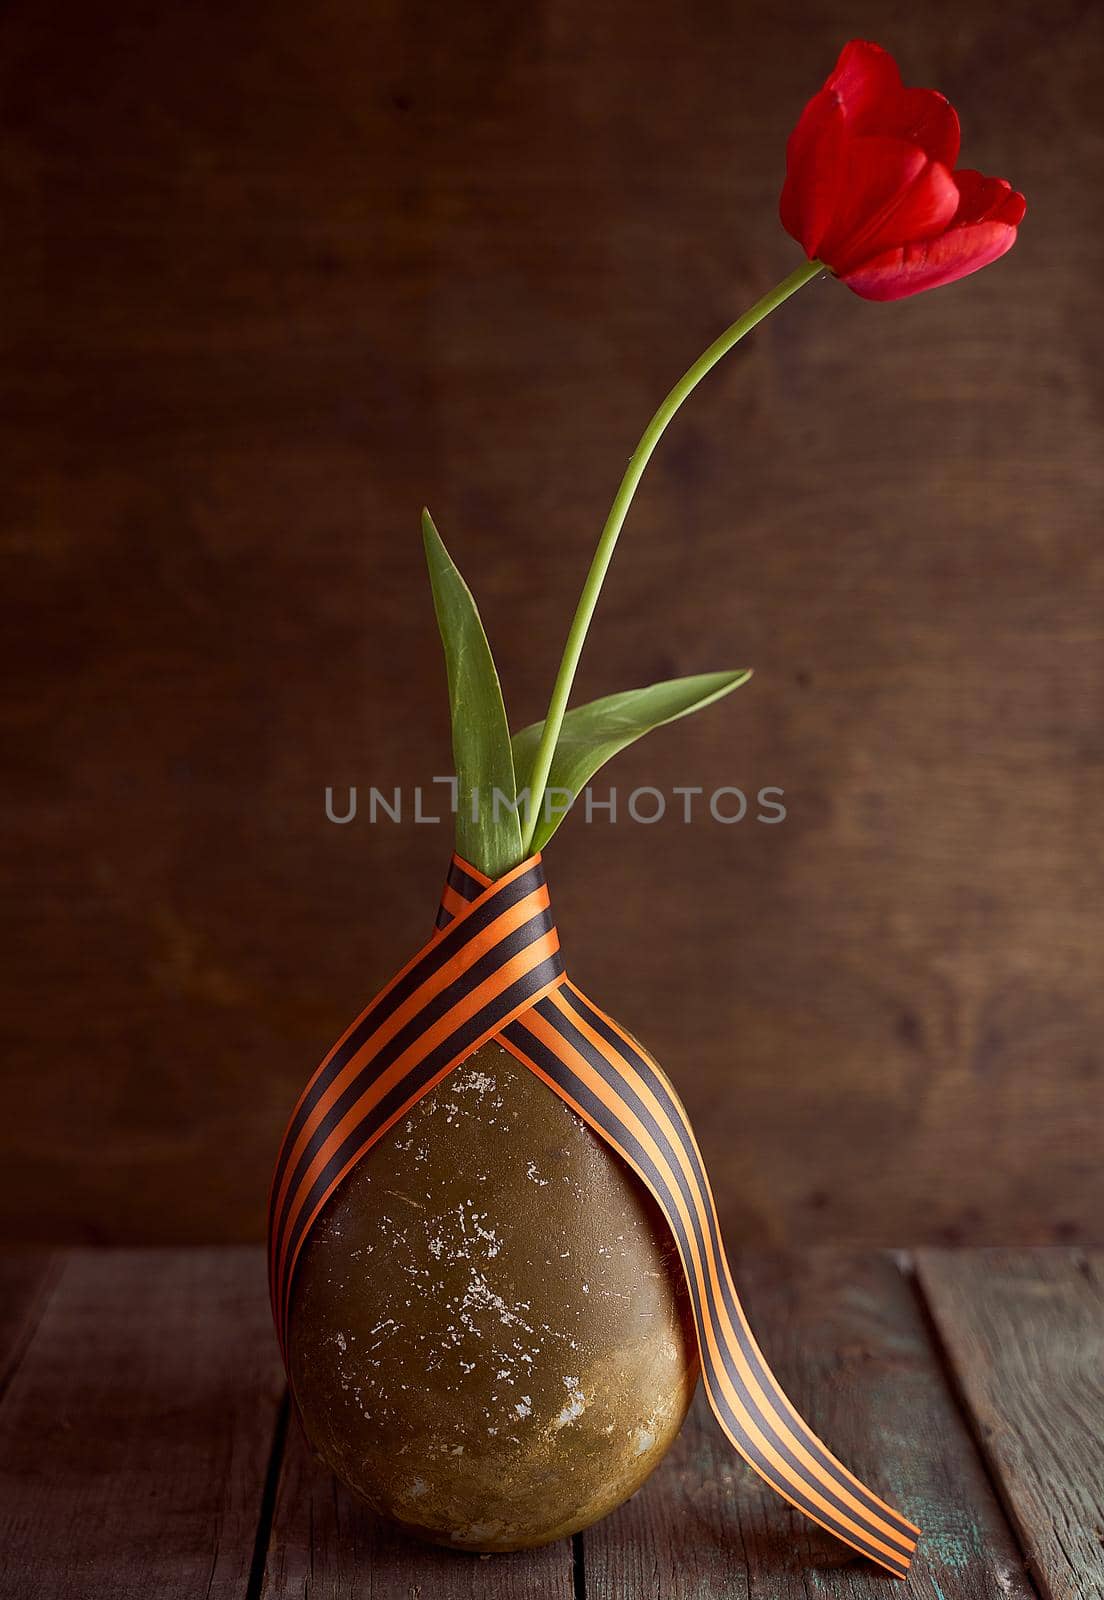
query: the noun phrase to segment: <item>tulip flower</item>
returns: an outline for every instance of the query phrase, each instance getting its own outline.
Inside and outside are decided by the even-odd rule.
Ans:
[[[1010,249],[1026,209],[1024,199],[1004,179],[988,178],[970,169],[954,170],[959,150],[959,121],[952,105],[937,91],[905,87],[894,59],[876,44],[856,40],[845,45],[835,69],[805,109],[788,143],[786,179],[780,205],[782,224],[812,259],[818,259],[861,297],[882,301],[897,299],[956,280],[996,260]]]
[[[890,301],[955,281],[996,260],[1011,248],[1026,210],[1024,199],[1007,181],[956,167],[960,138],[958,115],[945,97],[935,91],[905,87],[894,59],[877,44],[851,40],[822,89],[808,103],[787,145],[787,175],[779,204],[782,224],[810,257],[721,334],[671,390],[648,425],[629,462],[600,537],[567,638],[532,768],[526,848],[537,843],[542,805],[582,649],[629,506],[656,444],[677,410],[705,375],[755,326],[805,284],[828,270],[867,300]]]

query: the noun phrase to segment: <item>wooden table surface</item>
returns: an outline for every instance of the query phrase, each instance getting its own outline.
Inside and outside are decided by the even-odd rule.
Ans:
[[[912,1575],[900,1588],[775,1498],[728,1449],[700,1398],[674,1450],[637,1497],[582,1536],[527,1554],[482,1559],[423,1547],[385,1528],[309,1458],[290,1412],[268,1316],[261,1252],[233,1249],[0,1256],[0,1593],[24,1600],[327,1597],[367,1596],[374,1600],[652,1600],[733,1596],[745,1600],[849,1600],[888,1595],[1098,1600],[1104,1593],[1104,1255],[1070,1250],[923,1252],[913,1258],[828,1252],[735,1258],[753,1324],[796,1403],[848,1464],[920,1523],[926,1532]]]

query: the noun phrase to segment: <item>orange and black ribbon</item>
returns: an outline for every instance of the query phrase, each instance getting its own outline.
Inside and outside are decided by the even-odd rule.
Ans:
[[[661,1073],[625,1032],[571,984],[565,972],[538,854],[494,882],[456,856],[451,863],[433,938],[366,1008],[325,1058],[302,1095],[284,1136],[273,1180],[269,1216],[269,1269],[274,1319],[284,1350],[295,1264],[313,1224],[343,1178],[397,1120],[480,1045],[493,1038],[544,1081],[628,1163],[653,1195],[672,1230],[689,1287],[707,1396],[719,1424],[740,1455],[785,1499],[849,1545],[901,1578],[907,1573],[919,1532],[843,1467],[802,1420],[775,1380],[749,1328],[728,1268],[709,1182],[687,1115]]]

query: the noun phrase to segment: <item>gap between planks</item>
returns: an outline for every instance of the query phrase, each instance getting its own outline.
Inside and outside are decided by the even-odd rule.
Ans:
[[[1035,1600],[1019,1544],[1027,1551],[1045,1600],[1098,1600],[1104,1590],[1078,1578],[1076,1560],[1033,1508],[1042,1495],[1081,1509],[1078,1486],[1054,1482],[1054,1462],[1015,1447],[1032,1433],[1016,1406],[1048,1395],[1054,1376],[1032,1352],[1041,1326],[1058,1337],[1066,1394],[1084,1393],[1079,1363],[1099,1347],[1100,1279],[1071,1252],[919,1253],[912,1282],[907,1259],[840,1251],[737,1256],[734,1265],[753,1326],[794,1402],[848,1466],[925,1526],[925,1539],[909,1580],[894,1585],[777,1499],[738,1460],[699,1401],[669,1458],[636,1497],[581,1537],[538,1551],[480,1561],[418,1544],[386,1529],[311,1461],[290,1410],[267,1320],[261,1252],[247,1251],[73,1252],[38,1268],[10,1257],[0,1284],[15,1285],[0,1314],[0,1370],[9,1380],[0,1412],[0,1468],[12,1504],[5,1557],[20,1543],[22,1600],[84,1600],[90,1582],[118,1597],[147,1597],[153,1582],[164,1600],[285,1600],[306,1594],[322,1600],[366,1586],[382,1600],[531,1600],[696,1600],[741,1592],[782,1600]],[[76,1569],[57,1528],[63,1528],[84,1565]]]
[[[738,1593],[787,1600],[1038,1600],[1016,1541],[946,1374],[917,1288],[904,1271],[905,1261],[867,1252],[818,1251],[784,1256],[740,1255],[734,1264],[753,1324],[792,1399],[847,1465],[925,1527],[925,1537],[909,1580],[896,1584],[776,1498],[728,1447],[699,1396],[673,1452],[635,1498],[570,1543],[479,1563],[396,1536],[362,1510],[310,1457],[294,1423],[289,1431],[272,1511],[265,1579],[258,1600],[347,1595],[367,1583],[384,1600],[419,1594],[422,1600],[530,1600],[535,1595],[583,1600],[704,1600]]]
[[[751,1324],[785,1390],[829,1447],[866,1483],[922,1526],[923,1537],[909,1578],[897,1583],[778,1500],[739,1460],[699,1401],[666,1463],[639,1495],[585,1535],[588,1600],[693,1600],[742,1594],[772,1600],[1030,1600],[1037,1600],[1017,1544],[943,1369],[905,1260],[885,1254],[817,1250],[786,1255],[737,1254],[732,1265]]]
[[[1044,1600],[1099,1600],[1104,1593],[1104,1252],[1056,1248],[917,1252],[917,1276],[939,1342],[977,1442]]]

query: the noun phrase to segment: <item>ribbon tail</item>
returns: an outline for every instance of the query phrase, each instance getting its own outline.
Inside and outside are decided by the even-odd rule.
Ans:
[[[723,1247],[709,1180],[687,1115],[664,1076],[632,1038],[567,980],[498,1032],[497,1039],[557,1093],[615,1149],[643,1181],[659,1205],[674,1235],[690,1293],[707,1396],[718,1422],[735,1449],[771,1487],[805,1515],[899,1578],[906,1576],[920,1531],[862,1484],[827,1450],[783,1393],[755,1341],[735,1289]]]

